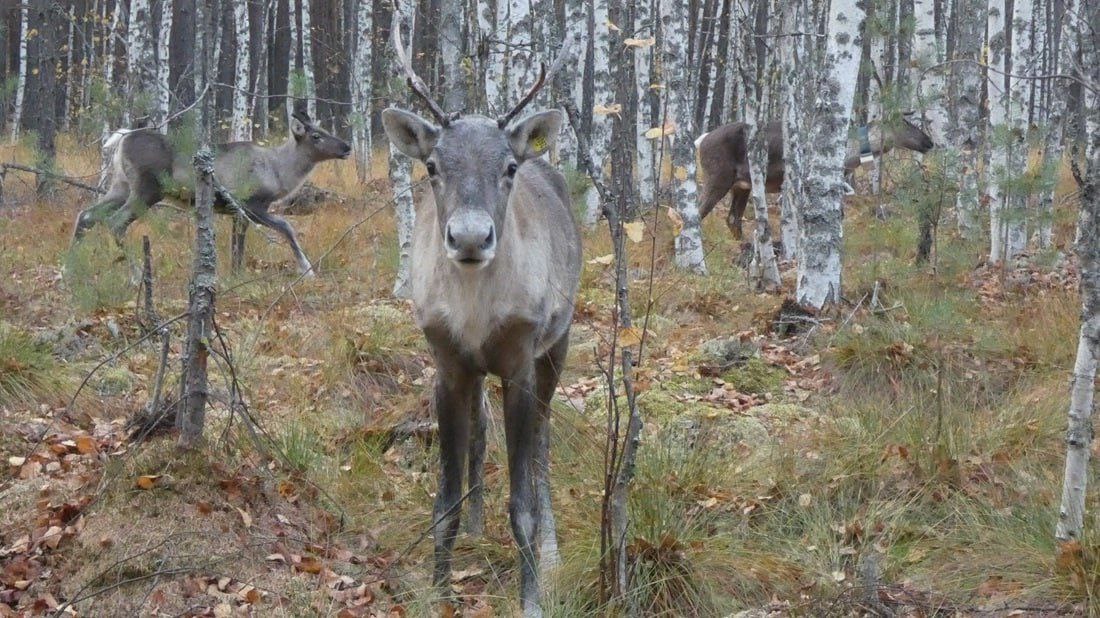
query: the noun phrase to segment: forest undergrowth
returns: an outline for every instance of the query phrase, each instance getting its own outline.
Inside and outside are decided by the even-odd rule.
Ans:
[[[1053,535],[1064,454],[1063,437],[1080,308],[1072,248],[1074,212],[1068,205],[1056,210],[1055,250],[1003,268],[983,263],[983,243],[960,238],[944,212],[931,263],[916,265],[917,217],[892,188],[885,195],[847,199],[843,306],[784,324],[783,297],[752,292],[720,212],[704,223],[710,276],[687,275],[671,264],[672,225],[663,207],[647,214],[640,242],[630,242],[631,306],[648,326],[636,376],[645,426],[632,498],[631,604],[646,616],[841,616],[888,610],[898,616],[1095,614],[1100,535],[1093,515],[1082,543],[1057,547]],[[229,353],[212,360],[212,406],[204,449],[181,454],[168,434],[132,440],[126,424],[149,400],[160,349],[146,334],[131,273],[146,234],[152,245],[157,312],[166,319],[184,312],[191,257],[189,214],[161,207],[130,228],[126,259],[100,228],[74,254],[67,250],[73,218],[90,196],[67,186],[36,202],[29,176],[6,174],[0,221],[0,614],[428,616],[432,540],[428,534],[437,468],[427,394],[434,370],[407,303],[390,295],[398,257],[383,161],[363,188],[350,165],[327,163],[313,181],[343,197],[293,221],[320,276],[301,281],[285,244],[251,229],[244,273],[220,276],[216,320]],[[599,519],[607,397],[599,367],[610,348],[614,297],[609,234],[601,228],[585,233],[585,262],[568,365],[555,402],[551,475],[564,563],[548,582],[546,610],[550,616],[598,615]],[[517,565],[507,522],[505,463],[498,383],[488,382],[492,404],[484,537],[458,539],[453,580],[466,617],[514,614]],[[97,173],[96,152],[68,143],[59,166],[74,177]],[[248,415],[228,415],[230,367],[243,389]],[[228,273],[228,219],[217,227],[221,273]],[[0,156],[15,161],[24,153],[7,148]],[[177,392],[173,363],[166,392]],[[1094,491],[1087,513],[1100,513]],[[875,217],[881,199],[890,217]]]

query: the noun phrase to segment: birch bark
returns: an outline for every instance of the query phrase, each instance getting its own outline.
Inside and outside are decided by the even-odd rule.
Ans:
[[[692,73],[691,58],[687,52],[687,32],[689,17],[686,4],[681,0],[662,0],[661,5],[663,76],[662,81],[667,91],[668,116],[676,125],[674,134],[670,136],[673,177],[673,201],[683,225],[675,241],[675,264],[697,274],[706,274],[707,270],[701,235],[701,225],[697,199],[696,163],[695,148],[692,136],[697,133],[693,121],[693,88],[689,80]]]
[[[236,42],[234,71],[235,77],[235,86],[232,98],[231,136],[233,141],[250,141],[252,137],[252,124],[249,115],[249,93],[251,84],[249,77],[251,63],[250,54],[250,29],[248,5],[248,0],[233,0],[233,16],[235,28],[235,38]]]
[[[799,213],[800,241],[799,245],[796,299],[802,305],[819,309],[840,300],[841,287],[842,212],[845,189],[841,172],[848,142],[848,135],[860,54],[857,35],[865,14],[855,0],[834,0],[829,9],[825,55],[821,72],[823,79],[818,88],[813,110],[814,124],[810,132],[811,146],[808,151],[803,203]]]
[[[1075,26],[1084,30],[1080,34],[1080,61],[1076,67],[1077,77],[1091,86],[1086,123],[1086,154],[1083,172],[1076,178],[1081,191],[1076,250],[1079,258],[1080,276],[1079,289],[1082,303],[1081,326],[1074,370],[1072,377],[1068,427],[1066,435],[1067,452],[1061,501],[1055,535],[1057,540],[1064,542],[1082,539],[1090,453],[1094,436],[1092,416],[1097,361],[1100,356],[1100,95],[1096,94],[1100,81],[1100,30],[1094,26],[1100,22],[1100,6],[1093,4],[1082,7]]]
[[[359,182],[364,182],[370,177],[372,146],[371,121],[372,115],[372,51],[371,47],[373,7],[373,0],[357,0],[357,30],[355,54],[353,64],[353,76],[352,93],[354,98],[353,143],[358,169]]]
[[[593,0],[592,6],[594,23],[594,32],[592,52],[593,70],[592,76],[594,100],[593,113],[591,120],[590,153],[594,172],[602,183],[604,180],[605,158],[611,147],[612,123],[609,111],[615,103],[610,77],[609,56],[609,47],[611,43],[608,15],[608,0]],[[597,222],[605,205],[601,204],[599,194],[594,186],[588,189],[585,195],[585,226],[592,227]]]
[[[980,65],[986,24],[987,6],[985,0],[956,0],[955,33],[949,87],[950,104],[954,112],[949,118],[946,142],[957,151],[960,169],[959,188],[956,200],[956,212],[958,227],[964,237],[973,239],[979,231],[979,169],[982,163],[983,141],[981,119],[983,115],[981,95],[983,77]]]
[[[20,6],[20,20],[18,71],[18,76],[16,87],[14,108],[12,117],[11,138],[13,142],[18,139],[23,116],[28,66],[28,18],[29,2],[23,2]]]
[[[171,85],[170,80],[170,34],[172,30],[173,18],[173,0],[161,0],[160,7],[161,11],[158,30],[156,66],[156,100],[153,117],[154,123],[162,133],[167,133],[167,126],[166,122],[170,111]]]

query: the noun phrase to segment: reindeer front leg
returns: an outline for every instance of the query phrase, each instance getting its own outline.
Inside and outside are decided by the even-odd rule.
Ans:
[[[520,584],[520,596],[525,618],[542,617],[542,612],[539,603],[539,586],[537,556],[537,547],[539,531],[539,505],[536,486],[538,474],[535,469],[539,432],[539,412],[537,408],[533,361],[517,364],[519,368],[508,378],[503,379],[504,393],[504,417],[510,480],[509,514],[513,533],[519,551],[521,575]]]

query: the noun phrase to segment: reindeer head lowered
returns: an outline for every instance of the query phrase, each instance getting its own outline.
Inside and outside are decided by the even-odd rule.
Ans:
[[[382,120],[387,136],[402,153],[423,162],[427,170],[435,201],[440,233],[447,256],[463,268],[484,268],[494,259],[516,172],[524,161],[541,156],[551,147],[562,125],[563,115],[558,109],[535,113],[509,128],[510,122],[534,97],[546,80],[546,67],[542,64],[538,80],[523,99],[507,114],[495,121],[482,115],[463,116],[445,113],[428,95],[423,84],[409,66],[400,43],[399,28],[394,28],[395,47],[407,73],[410,88],[427,103],[438,125],[409,112],[395,108],[383,110]]]

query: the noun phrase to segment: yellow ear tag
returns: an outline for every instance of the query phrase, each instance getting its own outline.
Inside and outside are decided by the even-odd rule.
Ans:
[[[538,151],[536,152],[545,150],[548,146],[546,136],[540,135],[533,139],[531,143],[533,150]]]

